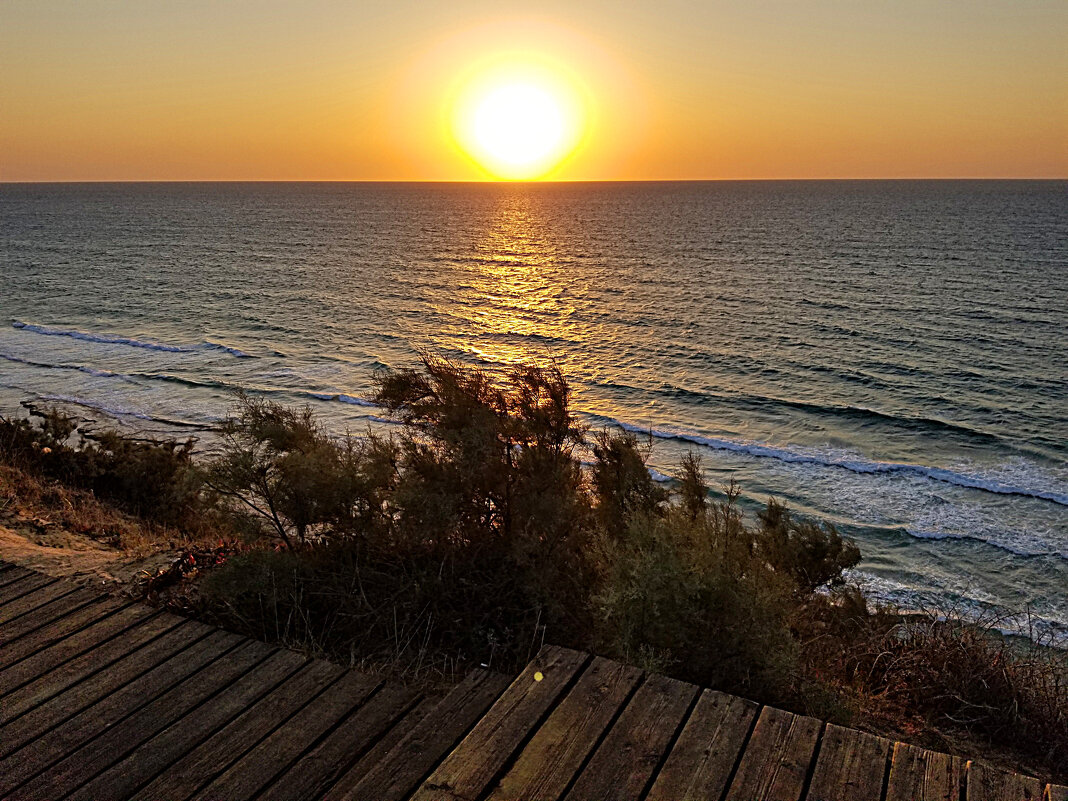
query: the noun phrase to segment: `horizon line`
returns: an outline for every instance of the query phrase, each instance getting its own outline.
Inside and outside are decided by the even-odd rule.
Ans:
[[[524,185],[547,184],[582,184],[691,183],[760,183],[783,182],[848,182],[967,181],[1068,181],[1067,174],[1062,176],[940,176],[806,177],[756,178],[676,178],[503,180],[481,179],[313,179],[224,179],[202,178],[184,179],[162,178],[110,179],[51,179],[9,180],[0,178],[0,185],[117,184],[364,184],[433,184]]]

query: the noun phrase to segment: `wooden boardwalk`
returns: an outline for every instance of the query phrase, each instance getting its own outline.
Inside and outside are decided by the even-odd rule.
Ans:
[[[802,717],[566,649],[547,647],[514,681],[487,671],[474,672],[443,697],[425,697],[409,689],[125,600],[0,561],[0,799],[230,799],[360,801],[628,801],[803,801],[1068,801],[1068,789]]]

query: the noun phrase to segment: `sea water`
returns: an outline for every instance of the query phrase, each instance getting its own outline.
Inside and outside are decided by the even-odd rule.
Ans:
[[[948,611],[1029,613],[1037,632],[1068,640],[1068,181],[831,181],[559,184],[132,184],[0,185],[0,410],[13,414],[22,400],[61,405],[119,426],[202,437],[228,413],[237,388],[290,404],[309,404],[333,430],[359,432],[392,424],[368,399],[374,370],[412,366],[423,349],[502,373],[517,362],[557,363],[572,383],[576,411],[590,427],[623,427],[652,438],[653,476],[666,481],[686,451],[698,453],[714,489],[736,479],[751,512],[773,495],[802,514],[826,519],[857,540],[865,558],[853,574],[878,600]]]

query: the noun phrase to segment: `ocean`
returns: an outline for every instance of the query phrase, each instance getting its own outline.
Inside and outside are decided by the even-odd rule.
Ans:
[[[570,380],[579,416],[592,427],[625,427],[651,437],[653,476],[665,481],[686,451],[699,453],[713,488],[735,479],[751,512],[773,495],[801,514],[826,519],[857,540],[864,559],[853,575],[879,601],[949,612],[1028,615],[1034,632],[1068,643],[1068,181],[831,181],[548,184],[0,184],[0,412],[15,415],[24,400],[64,406],[119,427],[210,439],[210,428],[226,416],[238,388],[290,404],[310,404],[332,430],[359,432],[393,425],[368,400],[373,370],[413,365],[425,349],[502,373],[519,361],[557,362]]]

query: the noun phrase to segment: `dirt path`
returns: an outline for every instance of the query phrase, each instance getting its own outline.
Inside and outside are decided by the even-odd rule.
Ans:
[[[62,529],[50,526],[43,532],[19,531],[0,525],[0,559],[58,577],[81,577],[92,583],[113,585],[117,588],[130,586],[142,570],[153,571],[170,563],[175,558],[172,552],[153,553],[147,556],[137,556]]]

